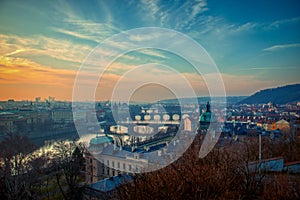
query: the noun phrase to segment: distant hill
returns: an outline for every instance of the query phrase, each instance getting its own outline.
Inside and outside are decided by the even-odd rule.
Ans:
[[[271,102],[277,104],[287,104],[285,103],[300,101],[300,84],[294,84],[292,85],[288,85],[280,87],[267,89],[259,91],[245,99],[239,102],[239,104],[259,104]]]
[[[226,98],[227,104],[234,104],[241,101],[246,98],[248,97],[244,96],[227,96]],[[217,101],[223,98],[219,97],[198,97],[197,99],[199,103],[204,104],[209,101]],[[166,100],[161,100],[157,102],[159,103],[178,103],[179,101],[179,99],[164,99]],[[191,103],[193,100],[193,98],[180,98],[180,101],[183,103]]]

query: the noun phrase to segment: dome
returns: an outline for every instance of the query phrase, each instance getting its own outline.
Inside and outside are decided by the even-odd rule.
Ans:
[[[112,143],[113,142],[113,138],[106,135],[104,136],[96,136],[96,137],[91,139],[90,141],[90,145],[96,145],[108,143]]]
[[[212,113],[210,112],[205,112],[200,116],[199,120],[200,124],[202,122],[210,123],[211,119],[211,117]]]

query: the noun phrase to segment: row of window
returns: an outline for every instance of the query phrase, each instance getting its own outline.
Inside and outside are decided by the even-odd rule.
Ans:
[[[116,167],[115,164],[115,162],[113,161],[111,161],[111,167],[113,168],[117,167],[115,168],[121,169],[121,163],[119,162],[116,163]],[[126,170],[126,163],[122,163],[122,169],[125,170]],[[131,171],[132,169],[132,165],[129,164],[128,166],[128,170]],[[108,166],[110,166],[110,162],[108,159],[106,162],[107,167]]]

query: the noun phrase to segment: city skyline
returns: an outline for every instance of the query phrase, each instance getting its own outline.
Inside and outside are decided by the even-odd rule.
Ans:
[[[0,87],[1,91],[0,100],[16,99],[14,100],[33,99],[38,96],[43,97],[53,96],[60,100],[72,100],[73,86],[77,71],[84,60],[94,48],[106,39],[123,31],[135,28],[148,27],[158,27],[172,29],[187,35],[204,47],[218,67],[223,79],[227,95],[232,96],[239,95],[243,96],[252,94],[259,90],[274,87],[300,82],[299,76],[300,52],[300,3],[296,1],[274,1],[270,2],[250,1],[243,2],[233,1],[220,2],[215,0],[209,1],[178,1],[174,2],[160,1],[92,1],[88,3],[71,1],[37,1],[33,0],[28,2],[16,1],[0,1],[0,39],[1,43],[0,56]],[[96,95],[97,100],[109,100],[113,87],[124,74],[139,65],[149,63],[158,63],[171,66],[187,78],[198,96],[209,96],[203,78],[214,78],[213,74],[203,74],[201,78],[190,68],[190,64],[183,59],[168,52],[150,49],[144,49],[139,51],[126,54],[114,61],[102,80],[102,85]],[[172,92],[166,88],[155,85],[142,86],[133,96],[138,100],[149,100],[173,98]],[[169,81],[175,84],[177,80],[173,78],[164,70],[145,73],[140,77],[148,75]],[[140,39],[146,39],[150,35],[146,35]],[[121,48],[121,43],[114,46]]]

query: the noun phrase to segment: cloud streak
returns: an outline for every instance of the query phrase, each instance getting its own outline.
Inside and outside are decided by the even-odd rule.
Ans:
[[[283,70],[283,67],[253,67],[249,68],[240,68],[235,70],[238,71],[247,71],[256,70],[254,71],[259,70]],[[284,69],[299,69],[296,67],[284,67]]]
[[[298,48],[300,47],[300,43],[295,43],[291,44],[286,44],[276,45],[263,49],[263,51],[273,52],[275,51],[279,51],[292,48]]]
[[[6,57],[0,56],[0,78],[2,79],[1,84],[32,84],[49,85],[53,85],[65,87],[70,87],[76,74],[76,71],[72,70],[59,69],[55,69],[48,67],[40,65],[30,60],[21,58]]]
[[[284,25],[298,23],[300,22],[300,17],[296,17],[292,18],[280,20],[277,20],[271,23],[266,26],[267,29],[277,29]]]
[[[88,54],[92,49],[89,45],[72,43],[71,41],[41,36],[33,37],[21,37],[14,35],[6,35],[0,34],[0,38],[1,42],[4,47],[3,50],[1,47],[0,54],[1,54],[7,57],[21,57],[35,60],[35,56],[39,57],[40,56],[45,56],[60,60],[65,61],[72,63],[77,62],[79,66],[82,61]],[[52,67],[56,68],[55,63]],[[66,65],[65,68],[69,68]]]
[[[181,1],[176,2],[172,2],[172,5],[166,5],[164,1],[154,0],[156,1],[150,1],[142,0],[138,6],[139,7],[138,11],[141,18],[146,22],[151,23],[156,26],[174,28],[178,30],[188,29],[194,25],[199,15],[208,10],[207,4],[206,0],[189,1],[179,2]]]

